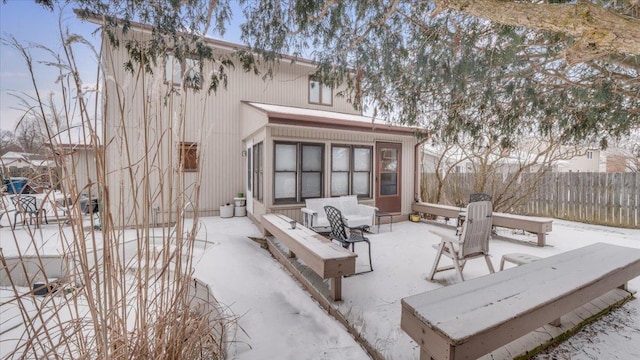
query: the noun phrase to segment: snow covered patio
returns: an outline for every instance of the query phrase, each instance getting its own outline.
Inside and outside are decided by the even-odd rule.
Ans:
[[[205,222],[210,239],[219,244],[219,249],[207,251],[197,267],[196,275],[210,284],[217,297],[237,315],[242,315],[238,323],[246,333],[238,332],[237,342],[232,345],[231,357],[244,359],[265,358],[333,358],[338,359],[368,357],[350,345],[351,338],[339,323],[326,314],[320,319],[316,310],[321,308],[297,282],[258,244],[243,236],[260,237],[259,232],[245,234],[242,229],[253,228],[246,218],[223,219],[206,217]],[[416,359],[420,348],[400,328],[401,298],[458,282],[454,271],[437,274],[435,283],[425,280],[436,253],[431,245],[438,243],[440,238],[427,231],[431,228],[455,232],[454,228],[439,222],[403,222],[394,224],[391,233],[388,225],[382,225],[380,234],[370,234],[375,272],[344,278],[342,288],[343,301],[332,304],[380,355],[390,359]],[[501,229],[492,241],[490,250],[494,267],[498,270],[501,257],[505,253],[522,252],[541,257],[547,257],[598,242],[640,248],[640,230],[620,229],[555,220],[554,229],[548,236],[548,246],[542,248],[536,247],[536,235]],[[580,358],[581,354],[587,358],[598,357],[598,353],[615,354],[624,359],[640,354],[640,345],[633,342],[640,339],[640,304],[636,298],[621,308],[590,326],[553,351],[554,356]],[[484,260],[469,261],[465,269],[465,277],[469,279],[489,274]],[[362,253],[357,262],[358,270],[367,269],[366,246],[361,244],[355,250]],[[640,290],[640,278],[636,278],[628,284],[631,291]],[[581,334],[593,331],[593,327],[599,329],[596,336],[590,334],[586,337]],[[589,342],[574,349],[572,343]],[[606,318],[617,318],[609,323]]]
[[[206,238],[207,246],[196,251],[195,276],[209,284],[217,299],[227,307],[227,311],[239,317],[235,338],[229,349],[229,359],[368,359],[368,355],[340,323],[326,313],[272,255],[249,237],[258,238],[262,235],[248,218],[201,218],[203,226],[198,238]],[[436,274],[437,283],[425,280],[436,253],[432,246],[440,240],[427,230],[433,228],[454,233],[456,229],[439,223],[394,223],[391,233],[388,225],[381,225],[380,234],[370,234],[374,271],[343,279],[343,301],[333,305],[383,357],[390,359],[417,359],[419,348],[400,328],[400,299],[457,282],[455,271]],[[587,327],[547,355],[538,355],[539,359],[554,358],[558,359],[607,358],[630,359],[640,356],[640,301],[634,299]],[[536,236],[501,229],[490,245],[493,265],[498,270],[501,256],[506,253],[521,252],[541,257],[547,257],[598,242],[640,248],[640,230],[614,228],[554,220],[554,230],[548,235],[546,248],[535,247]],[[57,225],[44,225],[38,238],[45,253],[56,254],[61,250],[56,240]],[[468,262],[464,272],[467,279],[488,275],[483,259]],[[0,230],[0,237],[4,256],[16,253],[11,232],[6,226]],[[628,283],[631,291],[640,290],[640,277]],[[357,267],[368,267],[367,254],[358,257]],[[26,230],[18,226],[15,232],[17,238]],[[0,317],[6,318],[8,307],[3,306]],[[1,322],[0,333],[12,324]],[[366,251],[366,246],[358,244],[355,251]],[[0,349],[6,339],[0,338]]]

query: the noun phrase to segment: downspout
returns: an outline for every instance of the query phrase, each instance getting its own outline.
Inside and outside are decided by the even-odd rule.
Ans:
[[[414,147],[414,202],[418,202],[422,201],[420,188],[421,180],[420,174],[421,174],[420,168],[420,164],[419,149],[430,137],[428,133],[427,134],[423,133],[415,134],[418,139],[422,138]]]

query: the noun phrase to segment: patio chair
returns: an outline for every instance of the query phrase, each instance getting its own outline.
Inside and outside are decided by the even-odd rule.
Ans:
[[[489,242],[491,234],[492,220],[492,204],[489,200],[470,203],[467,208],[466,220],[463,224],[461,234],[457,239],[447,234],[433,232],[442,238],[440,244],[432,246],[438,251],[431,271],[427,279],[432,280],[437,272],[454,269],[456,270],[460,280],[464,282],[463,271],[465,265],[468,260],[480,257],[484,257],[490,272],[494,274],[494,269],[491,262],[489,252]],[[453,265],[447,266],[437,267],[443,254],[452,260]]]
[[[18,215],[22,216],[23,224],[25,224],[28,216],[30,223],[34,218],[36,222],[36,227],[40,225],[40,217],[44,215],[45,223],[48,224],[48,221],[45,209],[38,208],[36,198],[33,196],[23,195],[19,195],[11,198],[12,201],[15,207],[14,219],[13,228],[14,230],[17,223],[17,217]]]
[[[474,202],[485,201],[492,201],[492,195],[484,193],[471,193],[469,196],[469,204]],[[461,227],[465,220],[466,212],[461,211],[458,216],[457,220],[456,229],[456,236],[460,234],[461,230]]]
[[[351,251],[355,252],[355,243],[360,242],[366,242],[368,246],[370,269],[369,271],[360,272],[355,275],[373,271],[371,256],[371,247],[370,240],[364,236],[364,231],[368,230],[369,226],[365,225],[354,227],[348,227],[345,222],[340,210],[332,206],[324,206],[325,211],[331,228],[331,231],[329,235],[330,239],[340,242],[343,247],[348,249],[351,244]]]

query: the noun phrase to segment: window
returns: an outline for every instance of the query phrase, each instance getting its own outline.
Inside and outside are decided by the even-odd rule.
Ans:
[[[587,151],[587,159],[593,159],[593,152],[591,151]]]
[[[331,106],[333,97],[332,93],[332,89],[330,86],[322,84],[320,81],[316,80],[311,76],[309,79],[309,104],[318,104]]]
[[[198,171],[198,148],[197,143],[189,142],[182,142],[179,144],[180,158],[180,164],[182,171],[187,172],[191,172]]]
[[[332,146],[331,163],[331,196],[354,195],[363,198],[371,198],[372,169],[372,147],[340,145]]]
[[[167,54],[165,58],[165,82],[172,84],[175,86],[181,86],[184,82],[184,86],[188,88],[200,89],[202,84],[202,78],[200,62],[196,59],[188,58],[181,62],[172,54]]]
[[[322,197],[323,160],[323,145],[318,144],[296,143],[286,143],[275,143],[274,150],[274,203],[291,203],[300,202],[308,198]]]
[[[252,185],[253,164],[252,161],[252,148],[248,148],[247,151],[247,188],[248,190],[253,192]]]
[[[261,141],[260,143],[253,145],[253,186],[252,190],[253,196],[256,200],[263,201],[263,144]]]

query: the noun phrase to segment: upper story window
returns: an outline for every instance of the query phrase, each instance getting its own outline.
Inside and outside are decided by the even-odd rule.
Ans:
[[[197,143],[191,142],[182,142],[179,144],[180,158],[180,162],[182,171],[187,172],[193,172],[198,171],[198,147]]]
[[[593,159],[593,151],[587,151],[587,159]]]
[[[183,85],[187,88],[200,89],[202,85],[203,79],[201,72],[200,64],[198,60],[190,58],[187,58],[181,62],[172,54],[170,53],[165,56],[165,82],[179,87]]]
[[[290,203],[301,202],[308,198],[316,198],[322,196],[323,180],[323,152],[324,146],[321,144],[301,143],[277,142],[274,145],[275,156],[274,157],[274,203]]]
[[[309,104],[317,104],[331,106],[333,97],[333,91],[331,87],[327,85],[323,84],[312,76],[309,76]]]

